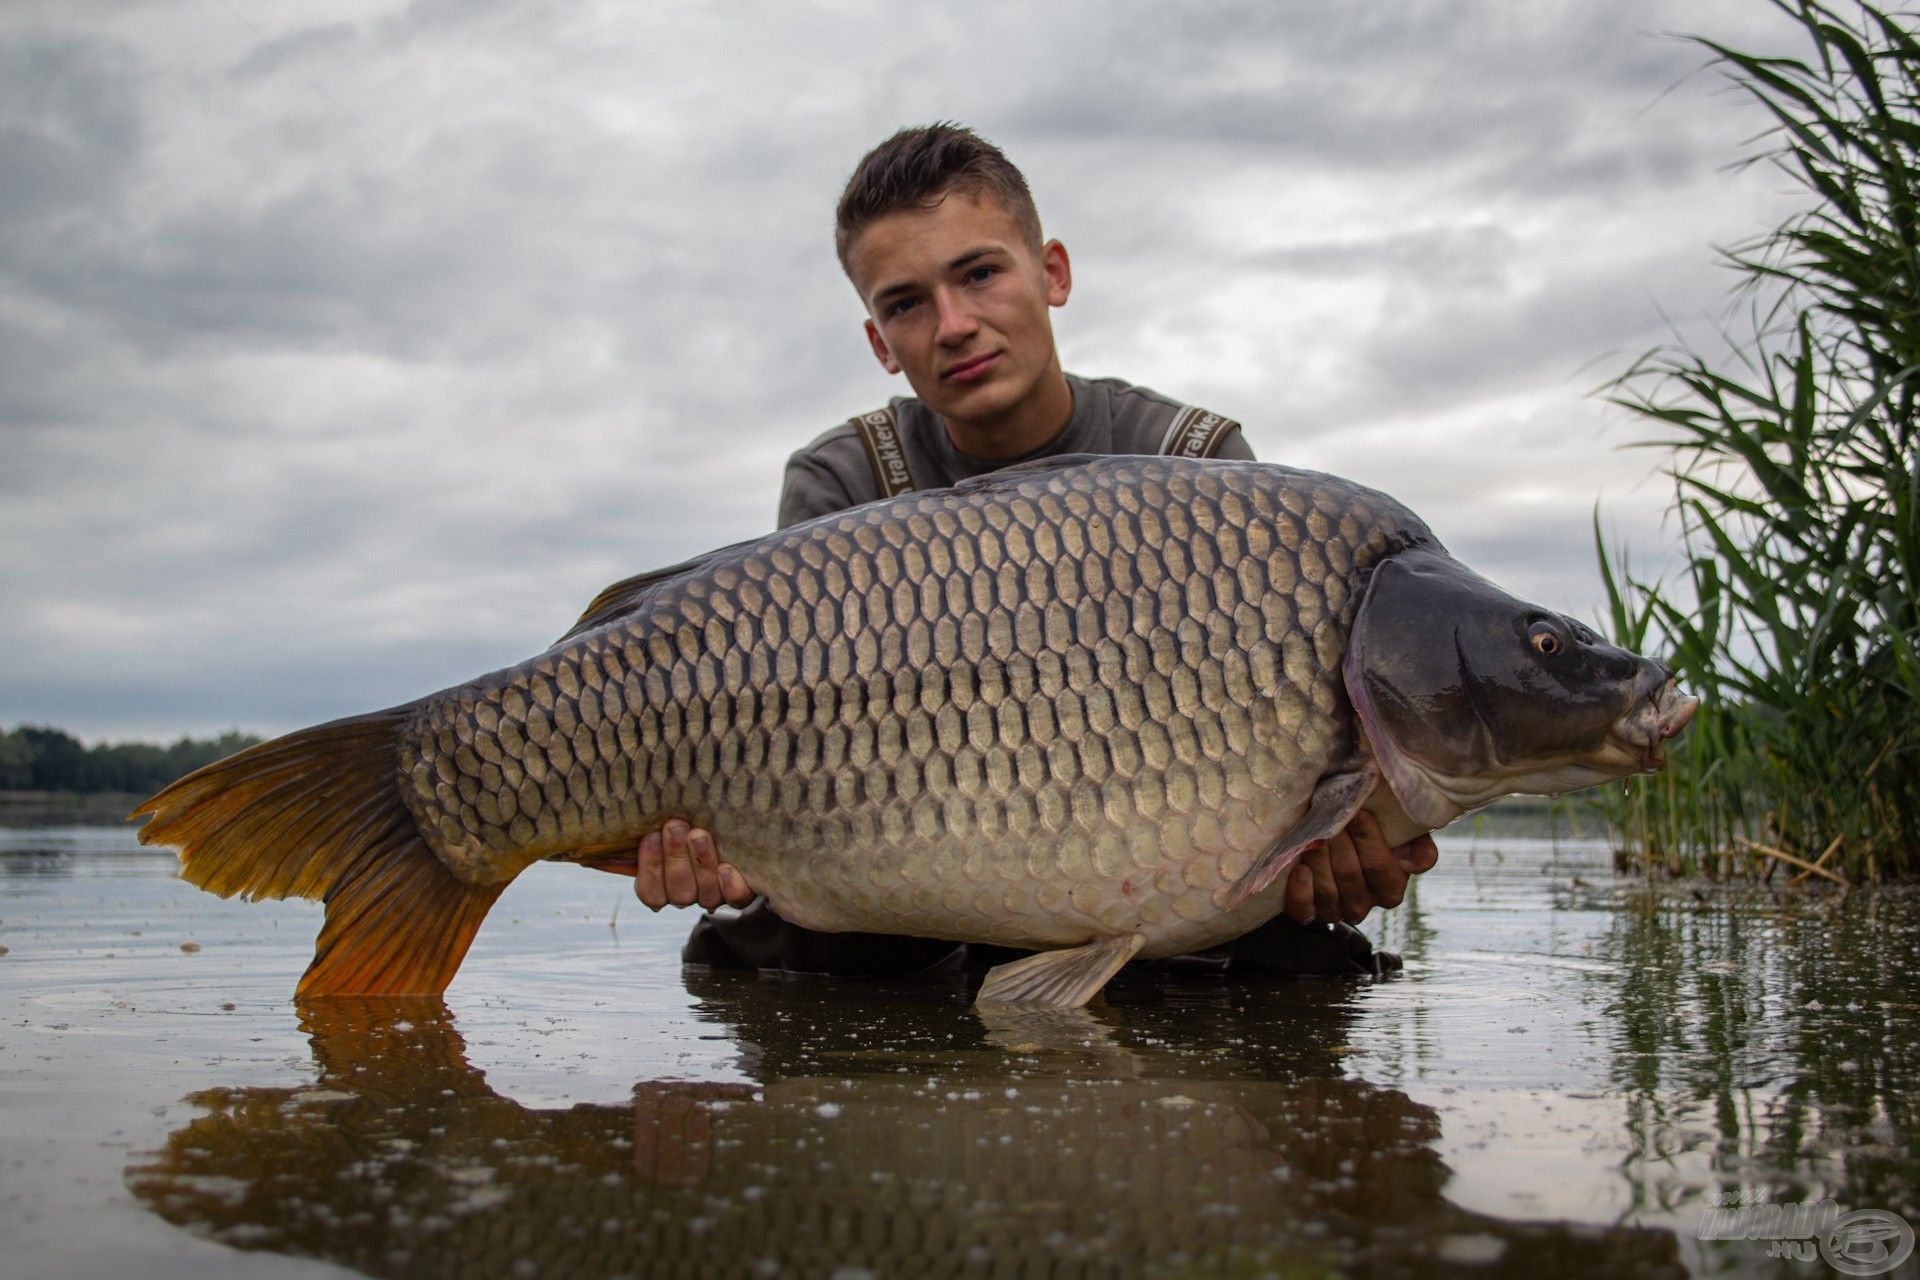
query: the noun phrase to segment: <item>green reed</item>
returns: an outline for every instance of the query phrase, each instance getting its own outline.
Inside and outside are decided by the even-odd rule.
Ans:
[[[1763,150],[1742,163],[1771,162],[1808,192],[1810,206],[1764,237],[1721,253],[1741,277],[1725,352],[1710,358],[1683,347],[1649,352],[1614,384],[1612,399],[1655,430],[1642,444],[1665,452],[1686,565],[1670,578],[1639,579],[1594,528],[1615,639],[1665,656],[1705,705],[1662,774],[1608,793],[1607,809],[1624,842],[1622,860],[1640,869],[1709,874],[1773,873],[1771,849],[1855,880],[1920,872],[1920,453],[1916,453],[1915,400],[1920,364],[1920,46],[1913,19],[1861,4],[1844,12],[1812,0],[1774,0],[1810,37],[1805,58],[1759,58],[1700,38],[1730,78],[1772,117]]]

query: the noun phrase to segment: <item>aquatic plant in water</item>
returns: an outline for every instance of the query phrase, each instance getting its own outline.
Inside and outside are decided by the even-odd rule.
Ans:
[[[1772,119],[1760,151],[1742,163],[1773,163],[1813,198],[1809,207],[1763,237],[1722,253],[1740,277],[1727,352],[1710,357],[1682,347],[1649,352],[1612,386],[1612,399],[1656,430],[1642,444],[1666,451],[1686,563],[1677,578],[1640,580],[1595,529],[1615,640],[1640,652],[1663,652],[1707,704],[1665,774],[1608,793],[1609,815],[1623,841],[1621,860],[1643,871],[1771,874],[1783,862],[1796,876],[1870,880],[1920,871],[1920,454],[1916,455],[1915,398],[1920,358],[1920,46],[1914,19],[1862,4],[1844,11],[1807,0],[1775,0],[1812,42],[1805,58],[1760,57],[1695,37]]]

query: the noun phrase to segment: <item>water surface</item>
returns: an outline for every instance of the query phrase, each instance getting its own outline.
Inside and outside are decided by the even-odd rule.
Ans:
[[[537,868],[503,896],[445,1001],[291,1003],[319,918],[313,904],[221,902],[176,880],[171,856],[139,850],[120,829],[0,831],[0,1225],[9,1275],[1009,1275],[1834,1274],[1822,1264],[1769,1258],[1765,1242],[1697,1240],[1708,1206],[1732,1198],[1887,1209],[1920,1224],[1915,1052],[1920,1044],[1920,913],[1910,892],[1698,895],[1614,879],[1600,844],[1442,836],[1442,864],[1371,933],[1407,957],[1407,973],[1387,983],[1122,979],[1086,1014],[981,1016],[961,982],[891,983],[682,973],[676,956],[688,919],[638,911],[623,881],[572,868]]]

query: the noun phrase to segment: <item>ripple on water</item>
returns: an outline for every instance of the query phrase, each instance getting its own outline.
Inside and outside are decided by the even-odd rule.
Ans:
[[[1916,1001],[1920,916],[1910,894],[1695,900],[1613,880],[1601,848],[1442,840],[1442,863],[1375,931],[1408,959],[1404,977],[1381,985],[1121,980],[1105,1008],[1068,1018],[985,1019],[969,1011],[965,987],[682,974],[676,959],[688,919],[638,911],[625,882],[557,866],[526,877],[500,902],[445,1003],[355,1019],[289,1003],[319,920],[312,904],[220,902],[173,879],[171,862],[114,834],[0,841],[0,1058],[8,1134],[0,1225],[14,1257],[52,1259],[64,1270],[215,1275],[274,1253],[291,1267],[339,1263],[368,1274],[493,1273],[529,1259],[589,1275],[649,1258],[650,1272],[865,1269],[880,1274],[1023,1252],[1059,1272],[1105,1263],[1141,1274],[1250,1273],[1309,1265],[1384,1275],[1418,1273],[1443,1251],[1461,1266],[1555,1275],[1764,1267],[1756,1250],[1703,1253],[1693,1234],[1708,1195],[1762,1185],[1778,1199],[1829,1193],[1849,1208],[1915,1203]]]

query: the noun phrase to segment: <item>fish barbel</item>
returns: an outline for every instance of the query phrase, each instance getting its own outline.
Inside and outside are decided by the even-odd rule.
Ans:
[[[1292,862],[1368,807],[1395,844],[1505,793],[1567,790],[1653,768],[1694,709],[1660,664],[1608,645],[1580,624],[1511,598],[1449,557],[1421,520],[1391,498],[1343,479],[1267,464],[1121,456],[1060,458],[836,513],[609,587],[555,646],[529,661],[392,709],[296,732],[197,771],[143,804],[142,842],[178,846],[186,879],[222,896],[323,898],[327,915],[302,995],[441,992],[497,895],[529,864],[624,851],[675,814],[711,829],[729,858],[781,916],[803,926],[984,941],[1040,951],[990,974],[981,999],[1083,1004],[1131,957],[1181,954],[1237,937],[1280,912]]]

